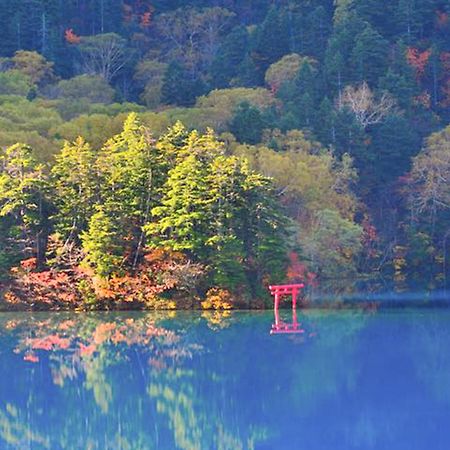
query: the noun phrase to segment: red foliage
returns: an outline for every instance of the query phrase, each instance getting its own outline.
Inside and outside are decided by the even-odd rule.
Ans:
[[[406,58],[409,65],[415,69],[417,79],[420,80],[423,76],[431,54],[431,49],[428,49],[422,52],[420,52],[417,48],[409,47],[406,53]]]
[[[81,37],[75,34],[72,28],[65,30],[65,41],[71,44],[79,44],[81,41]]]
[[[149,27],[151,23],[151,19],[152,13],[149,11],[148,11],[141,15],[140,24],[140,26],[143,28],[147,28]]]
[[[317,275],[314,273],[309,271],[304,263],[300,262],[298,256],[297,252],[291,252],[289,255],[289,264],[286,276],[289,282],[302,282],[313,287],[317,286]]]
[[[21,260],[20,265],[23,270],[30,271],[35,270],[37,266],[37,259],[34,257],[22,261]]]
[[[33,307],[35,305],[47,308],[75,307],[82,303],[77,287],[79,279],[74,273],[60,272],[53,270],[48,270],[40,272],[29,272],[21,267],[12,272],[12,279],[9,285],[9,289],[4,296],[11,308]],[[32,266],[32,263],[26,262],[25,267]]]
[[[26,353],[23,358],[24,361],[26,361],[30,362],[35,363],[39,362],[39,357],[32,353]]]
[[[190,300],[190,304],[183,307],[190,307],[196,291],[196,287],[206,271],[202,265],[193,263],[183,254],[160,248],[146,251],[141,263],[133,273],[129,273],[107,280],[96,277],[92,271],[82,270],[77,267],[67,268],[63,270],[53,269],[37,272],[31,271],[35,266],[36,259],[30,259],[22,262],[20,266],[11,271],[11,280],[6,287],[3,297],[11,309],[77,309],[91,308],[97,300],[98,305],[106,308],[122,306],[140,308],[147,304],[163,306],[164,301],[159,300],[159,294],[172,289],[174,295],[179,293],[181,302]],[[175,304],[171,302],[169,307],[173,308]],[[70,327],[70,323],[63,325]],[[121,339],[118,334],[116,338]]]
[[[97,346],[93,344],[86,345],[82,343],[79,343],[80,353],[80,355],[85,356],[90,356],[97,350]]]
[[[146,0],[129,0],[123,4],[123,19],[125,23],[133,23],[138,24],[141,28],[146,29],[150,27],[153,10],[154,9],[150,2]]]
[[[438,11],[436,12],[437,20],[437,24],[439,28],[442,28],[446,27],[449,23],[449,15],[446,13],[442,11]]]

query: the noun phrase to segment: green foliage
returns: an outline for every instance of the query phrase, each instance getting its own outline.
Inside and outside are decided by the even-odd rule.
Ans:
[[[72,144],[66,141],[60,153],[56,158],[56,164],[52,167],[53,183],[55,195],[54,203],[58,206],[58,211],[54,218],[57,224],[57,229],[63,236],[65,241],[76,240],[80,233],[86,230],[88,221],[94,212],[95,206],[99,199],[99,178],[94,169],[96,161],[96,156],[89,144],[80,137]]]
[[[249,34],[247,29],[243,26],[236,26],[224,39],[211,65],[211,84],[216,88],[224,88],[231,84],[232,85],[240,71],[240,67],[244,60],[249,49]]]
[[[18,70],[9,70],[0,74],[0,95],[15,95],[23,97],[27,97],[30,93],[33,87],[33,84],[30,77]]]
[[[158,106],[161,102],[163,81],[165,73],[167,69],[167,64],[154,60],[143,60],[138,65],[134,77],[143,87],[143,92],[140,97],[146,106],[153,108]]]
[[[42,171],[43,167],[36,160],[30,147],[24,144],[15,144],[0,153],[0,224],[7,227],[5,234],[13,238],[12,245],[16,254],[20,254],[22,258],[36,257],[39,266],[43,263],[44,255],[45,236],[47,232],[48,223],[46,219],[48,214],[47,203],[44,197],[46,185]]]
[[[348,276],[354,276],[356,272],[356,261],[362,249],[362,227],[354,223],[339,216],[336,211],[326,210],[326,209],[317,213],[315,219],[315,227],[307,235],[303,247],[306,254],[312,263],[312,267],[322,275],[326,277],[337,278]]]
[[[54,64],[48,61],[40,54],[36,52],[20,50],[15,53],[11,60],[14,68],[29,77],[30,81],[35,85],[42,87],[50,83],[56,79],[53,70]]]
[[[64,99],[71,100],[80,100],[84,99],[91,103],[111,103],[114,97],[114,91],[104,79],[99,76],[81,75],[68,80],[63,80],[58,83],[57,88],[58,96]]]
[[[235,113],[230,123],[230,130],[239,141],[244,143],[255,144],[261,141],[262,133],[266,124],[260,111],[255,107],[246,102],[239,105],[235,111]]]
[[[171,145],[167,137],[160,139],[170,125],[180,120],[189,128],[203,132],[211,126],[230,143],[264,144],[256,156],[253,149],[247,152],[267,174],[274,174],[276,186],[287,189],[284,196],[291,216],[296,207],[307,207],[297,228],[310,230],[313,216],[324,208],[339,212],[340,217],[353,223],[355,210],[371,217],[380,235],[379,247],[393,248],[399,237],[414,242],[403,233],[409,212],[402,189],[412,165],[415,180],[420,162],[425,164],[427,152],[415,160],[421,142],[449,121],[450,87],[449,7],[442,0],[345,0],[220,2],[214,7],[206,0],[142,2],[110,0],[78,2],[0,1],[0,21],[3,32],[0,47],[0,148],[5,148],[23,141],[33,147],[37,161],[53,165],[55,155],[66,139],[76,149],[79,135],[90,143],[100,187],[97,199],[87,201],[80,230],[85,232],[95,206],[109,204],[103,213],[116,215],[127,260],[135,260],[146,240],[141,238],[146,206],[158,207],[169,171],[187,162],[178,153],[185,144]],[[153,144],[142,145],[130,134],[118,144],[104,143],[121,134],[123,121],[130,112],[139,112],[146,131],[136,131],[136,136],[151,132],[155,141],[145,163],[141,157]],[[61,210],[55,214],[55,225],[63,236],[70,232],[73,211],[82,206],[69,206],[69,192],[78,185],[71,173],[66,187],[57,189],[66,200],[54,201]],[[301,132],[306,142],[321,141],[314,151],[293,156],[277,129],[285,134]],[[359,175],[341,193],[329,189],[342,167],[348,167],[348,154]],[[371,107],[358,116],[347,97],[349,92],[355,93],[362,86],[369,86]],[[395,99],[395,104],[374,121],[364,120],[384,95]],[[434,230],[425,230],[432,240],[444,230],[444,213],[434,199]],[[134,176],[148,164],[154,176],[150,202],[145,200],[142,174]],[[241,243],[233,237],[223,242],[223,254],[239,254]],[[433,155],[420,177],[428,179],[439,164]],[[289,167],[290,163],[304,174],[303,185]],[[66,174],[75,160],[58,161],[56,165],[67,164]],[[7,235],[15,234],[15,225],[7,224]],[[287,173],[294,175],[292,184],[286,183]],[[324,180],[312,182],[315,176]],[[137,182],[135,193],[131,184]]]
[[[266,84],[270,87],[272,91],[276,91],[285,82],[294,80],[302,64],[302,57],[297,54],[289,54],[291,55],[286,55],[278,61],[270,66],[266,72],[265,76],[265,80]]]
[[[178,150],[178,162],[170,171],[160,206],[153,209],[152,213],[159,220],[145,227],[149,237],[155,245],[166,245],[174,250],[187,252],[197,259],[208,264],[212,270],[213,280],[220,286],[234,288],[247,282],[253,288],[267,276],[276,278],[283,269],[285,256],[283,240],[285,230],[282,217],[270,191],[270,180],[250,171],[246,163],[238,158],[225,156],[223,145],[217,141],[211,131],[202,136],[193,131]],[[270,272],[276,267],[276,271]]]
[[[177,63],[173,62],[168,67],[165,73],[161,90],[161,97],[162,103],[169,105],[192,106],[195,102],[196,97],[197,97],[204,93],[204,86],[201,80],[188,72],[184,67]]]
[[[82,247],[85,254],[84,263],[93,268],[98,276],[106,278],[119,271],[123,257],[124,248],[120,246],[120,233],[110,214],[99,208],[97,212],[93,214],[89,221],[89,225],[87,230],[81,234]]]

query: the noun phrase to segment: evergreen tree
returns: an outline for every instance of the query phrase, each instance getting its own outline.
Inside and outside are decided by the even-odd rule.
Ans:
[[[56,228],[67,242],[71,240],[77,240],[79,233],[86,230],[89,221],[94,212],[95,206],[99,201],[99,177],[95,168],[96,160],[96,154],[85,140],[79,137],[74,143],[65,142],[60,154],[56,158],[56,163],[52,169],[55,203],[58,207],[58,211],[54,218]]]
[[[320,141],[324,144],[334,145],[336,141],[336,114],[333,105],[329,99],[325,97],[320,104],[318,113],[316,119],[315,129]]]
[[[110,212],[99,206],[89,221],[88,229],[81,234],[82,247],[85,254],[84,263],[95,270],[95,274],[103,278],[107,278],[120,272],[124,253],[123,241],[121,238],[121,233],[113,216]]]
[[[36,257],[38,268],[44,264],[47,239],[50,226],[48,219],[50,210],[46,195],[46,181],[43,174],[43,166],[37,162],[30,147],[23,144],[15,144],[0,153],[0,217],[8,217],[11,221],[10,233],[16,233],[17,251],[21,258]]]
[[[277,61],[284,55],[290,52],[289,38],[287,32],[288,28],[285,22],[285,16],[282,10],[277,8],[276,6],[272,6],[264,20],[256,32],[255,41],[253,48],[253,58],[258,70],[264,74],[268,67],[273,63]],[[272,38],[276,35],[276,39]]]
[[[181,65],[176,62],[169,63],[169,65],[164,76],[161,91],[161,99],[163,103],[168,105],[191,106],[195,103],[196,98],[204,93],[205,87],[202,81],[198,78],[194,77],[188,72]]]
[[[255,107],[246,102],[242,102],[238,107],[230,123],[230,130],[239,141],[251,144],[255,144],[261,141],[263,128],[264,130],[265,124],[261,112]]]
[[[239,68],[248,53],[249,45],[249,37],[247,29],[243,26],[237,26],[227,35],[219,49],[215,58],[212,63],[210,71],[211,79],[211,85],[216,88],[226,88],[230,83],[238,74]]]
[[[354,80],[360,82],[366,81],[373,86],[377,83],[379,77],[385,73],[387,66],[388,43],[367,23],[363,30],[357,35],[356,42],[351,55],[351,63],[354,68]]]
[[[132,246],[130,251],[134,268],[137,264],[144,241],[143,227],[149,221],[151,210],[160,195],[159,191],[165,179],[162,168],[163,164],[161,155],[148,132],[141,124],[136,114],[132,112],[124,123],[123,131],[108,141],[102,149],[97,162],[101,184],[100,191],[101,201],[105,208],[103,213],[111,213],[118,224],[117,228],[122,234],[123,246]]]
[[[211,270],[212,280],[220,286],[232,289],[250,283],[254,292],[260,282],[271,276],[280,279],[283,270],[286,253],[286,244],[284,239],[286,235],[285,220],[275,201],[269,180],[252,172],[246,163],[234,157],[225,156],[223,147],[210,132],[202,136],[191,133],[185,148],[181,149],[179,162],[170,170],[160,207],[154,207],[152,214],[158,220],[146,226],[148,237],[153,244],[167,246],[174,250],[186,252],[193,258],[207,263]]]
[[[373,144],[367,149],[375,155],[374,162],[371,168],[374,172],[375,179],[373,183],[376,188],[384,188],[395,180],[401,175],[406,174],[410,169],[411,158],[420,151],[420,138],[405,118],[397,115],[391,115],[378,127],[374,133]]]

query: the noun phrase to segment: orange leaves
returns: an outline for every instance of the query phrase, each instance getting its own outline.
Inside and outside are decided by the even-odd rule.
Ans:
[[[379,240],[378,234],[376,229],[370,220],[369,215],[364,215],[364,218],[362,222],[363,232],[363,237],[362,241],[365,248],[366,252],[369,257],[376,257],[377,255],[376,244]]]
[[[59,325],[58,329],[62,331],[67,331],[74,327],[75,325],[75,321],[71,320],[68,320],[63,322]]]
[[[431,54],[431,49],[428,49],[422,52],[420,52],[417,48],[409,47],[406,52],[406,58],[409,65],[415,69],[417,79],[420,80],[423,76]]]
[[[69,44],[73,44],[75,45],[80,43],[81,41],[81,37],[75,34],[72,28],[65,30],[65,39]]]
[[[317,283],[316,279],[317,275],[314,273],[309,271],[307,267],[304,263],[300,262],[297,252],[290,252],[289,257],[289,265],[287,270],[286,277],[289,282],[302,282],[315,287]]]
[[[138,1],[127,0],[129,1],[123,4],[123,19],[125,23],[129,24],[134,23],[138,24],[140,28],[144,29],[148,29],[150,26],[153,13],[153,8],[149,1],[143,0],[136,0]]]
[[[14,291],[12,295],[25,302],[30,301],[42,304],[53,304],[53,306],[76,303],[77,299],[76,290],[73,285],[73,281],[67,273],[63,272],[59,272],[51,270],[40,272],[29,272],[18,271],[16,277],[14,285]],[[30,259],[21,263],[24,264],[34,264]]]
[[[35,270],[37,266],[37,259],[35,258],[30,258],[20,262],[20,265],[23,270],[30,271]]]
[[[39,357],[32,353],[26,353],[23,358],[24,361],[35,363],[39,362]]]
[[[151,12],[148,11],[143,14],[142,15],[140,21],[140,26],[143,28],[147,28],[150,26],[151,22],[151,16],[152,16]]]
[[[33,350],[44,350],[49,351],[57,349],[65,350],[69,348],[71,343],[70,339],[62,337],[56,334],[52,335],[49,335],[42,338],[38,338],[30,339],[28,342],[30,346]]]
[[[81,357],[82,356],[88,356],[86,357],[92,356],[95,351],[97,350],[97,346],[93,344],[86,345],[82,343],[79,343],[79,348]]]
[[[16,305],[20,303],[21,301],[19,297],[14,293],[12,291],[8,291],[3,294],[3,298],[5,301],[7,303],[11,305]]]
[[[103,323],[99,325],[98,325],[94,333],[93,338],[95,344],[99,345],[106,341],[110,339],[111,337],[112,332],[116,329],[116,324],[112,323]]]
[[[92,307],[113,308],[134,308],[171,309],[177,306],[175,302],[167,299],[159,298],[160,294],[172,290],[173,295],[179,294],[179,298],[185,298],[196,291],[196,286],[205,274],[205,268],[200,264],[192,263],[184,254],[161,248],[151,250],[147,249],[141,263],[133,273],[129,273],[106,280],[95,276],[93,272],[75,266],[61,270],[53,269],[35,272],[35,258],[24,260],[11,274],[11,280],[4,290],[3,299],[11,308],[44,309],[92,309]],[[190,307],[191,303],[181,307]],[[70,327],[70,323],[64,326]]]

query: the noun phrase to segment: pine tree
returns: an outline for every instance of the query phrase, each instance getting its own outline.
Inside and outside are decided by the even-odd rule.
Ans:
[[[249,49],[249,37],[247,29],[243,26],[237,26],[227,35],[219,49],[215,58],[212,63],[210,71],[211,77],[211,85],[216,88],[223,88],[228,87],[231,81],[238,75],[239,67],[245,59]]]
[[[173,250],[186,252],[191,258],[206,263],[210,269],[212,281],[219,286],[233,289],[245,285],[251,285],[255,294],[259,282],[268,277],[281,278],[286,254],[286,234],[285,220],[277,205],[271,187],[271,181],[251,171],[246,163],[235,157],[225,156],[223,146],[210,132],[200,136],[193,131],[184,148],[180,150],[177,164],[170,170],[161,205],[151,210],[156,221],[145,226],[149,241],[156,246],[167,246]]]
[[[351,63],[354,70],[354,77],[355,81],[360,82],[366,81],[371,85],[375,85],[378,81],[379,77],[385,73],[387,66],[388,42],[376,31],[367,23],[363,30],[356,36],[356,42],[351,55]]]
[[[43,174],[43,166],[37,162],[30,147],[23,144],[15,144],[0,153],[0,217],[9,217],[12,221],[12,225],[17,231],[17,251],[21,258],[36,257],[38,267],[44,265],[47,237],[50,225],[48,220],[50,209],[46,196],[47,184]]]
[[[243,102],[238,106],[230,123],[230,130],[238,140],[238,141],[250,144],[255,144],[261,141],[262,134],[265,124],[261,113],[258,109],[247,102]]]
[[[123,242],[120,231],[112,214],[99,206],[89,221],[88,229],[81,234],[82,247],[85,254],[84,263],[95,270],[95,274],[103,278],[107,278],[114,274],[120,273],[124,252]]]
[[[285,17],[281,9],[272,6],[264,20],[256,32],[255,41],[253,51],[253,59],[260,72],[264,73],[271,64],[277,61],[284,55],[290,53],[289,39],[287,31],[288,29],[285,22]],[[276,35],[276,39],[272,38]]]
[[[163,103],[168,105],[191,106],[195,103],[195,99],[204,93],[205,89],[203,82],[199,78],[195,77],[186,70],[181,65],[176,62],[171,62],[168,67],[164,76],[161,91],[161,99]]]
[[[60,154],[56,158],[56,163],[52,169],[55,203],[58,207],[58,211],[54,218],[56,230],[62,233],[65,242],[76,241],[81,231],[85,231],[89,221],[94,212],[95,206],[99,201],[99,177],[95,166],[96,162],[96,154],[91,147],[83,138],[79,137],[74,143],[65,142]]]
[[[137,265],[144,242],[143,227],[150,218],[150,213],[160,194],[160,189],[165,180],[163,169],[165,165],[160,152],[155,146],[152,138],[140,122],[135,113],[131,113],[126,120],[122,132],[112,138],[105,144],[100,153],[97,164],[100,175],[100,198],[107,211],[114,215],[124,242],[131,246],[130,252],[132,256],[133,267]]]

